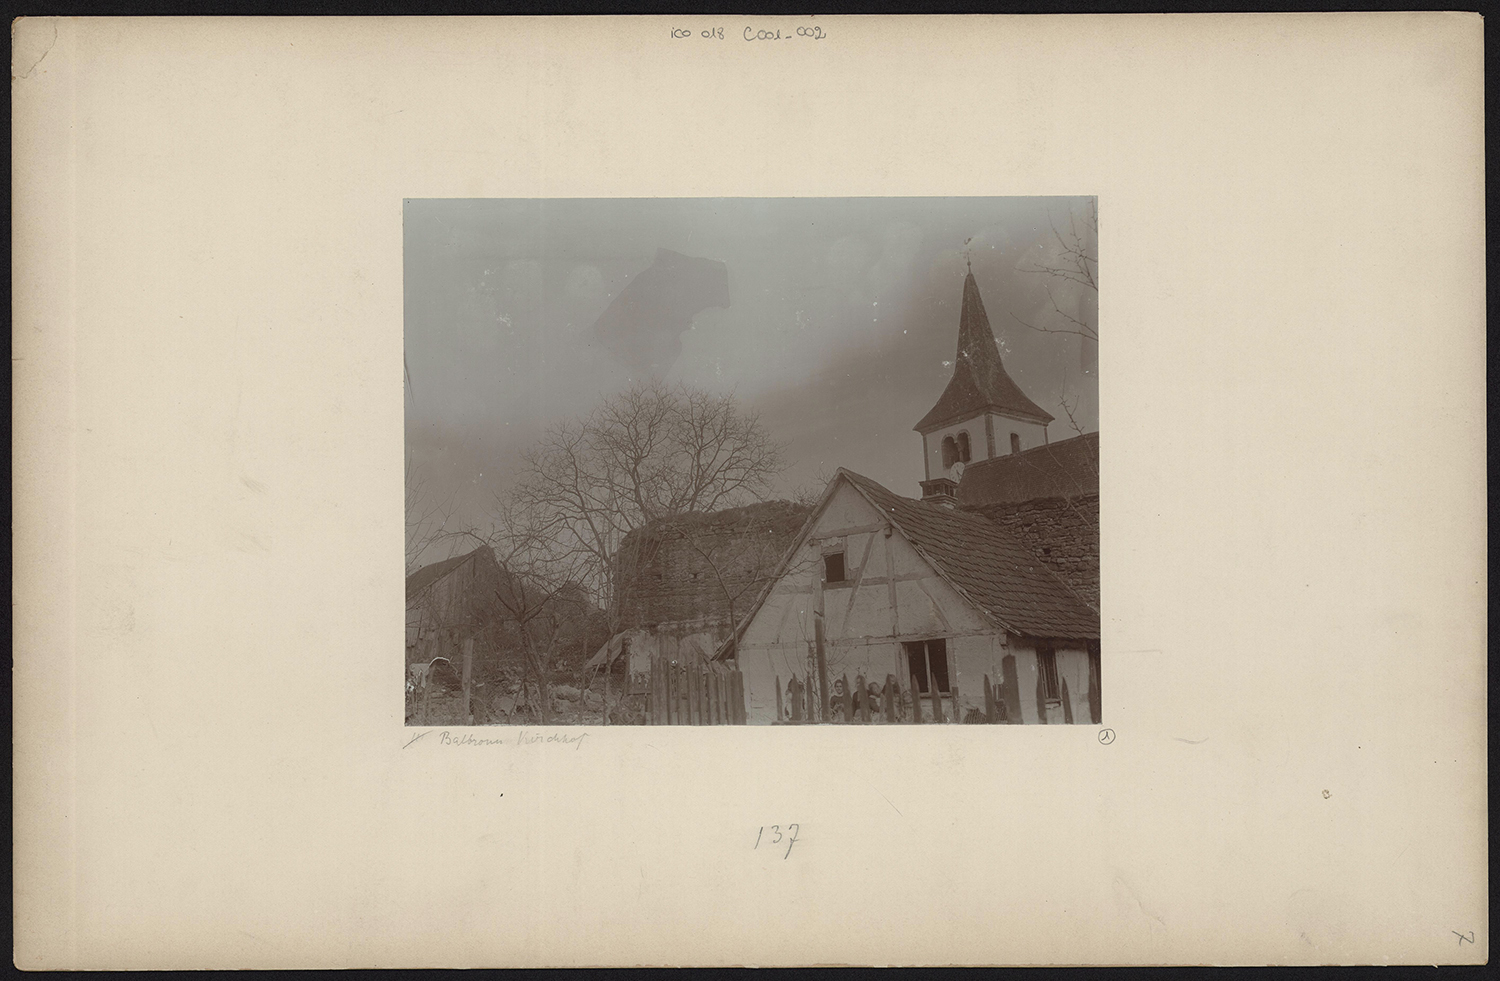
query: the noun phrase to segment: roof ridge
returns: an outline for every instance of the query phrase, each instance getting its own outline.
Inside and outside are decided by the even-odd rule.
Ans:
[[[1059,440],[1047,442],[1013,453],[999,455],[967,464],[965,472],[995,465],[1002,465],[1007,462],[1032,455],[1041,455],[1047,451],[1056,452],[1059,447],[1068,447],[1078,441],[1097,440],[1100,433],[1096,430]]]

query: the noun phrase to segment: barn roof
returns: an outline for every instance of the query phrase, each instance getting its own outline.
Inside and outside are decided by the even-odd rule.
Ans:
[[[964,283],[958,342],[953,376],[938,401],[914,428],[917,432],[926,432],[990,409],[1046,424],[1054,418],[1027,397],[1005,371],[994,335],[985,311],[975,278],[970,271]]]
[[[408,601],[427,588],[456,570],[478,554],[488,550],[490,546],[482,545],[470,552],[422,567],[408,576],[406,580],[406,597]]]
[[[1014,454],[996,457],[970,464],[963,472],[956,494],[959,507],[968,508],[1054,497],[1071,498],[1099,494],[1099,433],[1095,432],[1039,446]]]
[[[931,562],[936,569],[976,605],[1008,630],[1030,636],[1092,639],[1100,637],[1099,615],[1012,535],[979,514],[901,497],[867,477],[842,469],[838,473],[856,487]]]

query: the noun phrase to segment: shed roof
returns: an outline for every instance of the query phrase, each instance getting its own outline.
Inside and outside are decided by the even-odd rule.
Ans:
[[[488,545],[482,545],[472,551],[423,567],[410,574],[406,580],[406,597],[408,601],[427,588],[456,570],[480,553],[490,550]]]
[[[974,275],[970,271],[964,283],[957,350],[952,378],[936,404],[913,428],[919,432],[927,432],[987,410],[993,410],[1046,424],[1054,418],[1027,397],[1005,371],[996,341],[988,320]]]

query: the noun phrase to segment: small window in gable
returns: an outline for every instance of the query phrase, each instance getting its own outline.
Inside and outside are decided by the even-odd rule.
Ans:
[[[971,459],[970,440],[967,432],[960,432],[957,436],[957,457],[960,462],[968,463]]]
[[[840,583],[845,581],[845,553],[840,552],[823,555],[825,566],[825,583]]]

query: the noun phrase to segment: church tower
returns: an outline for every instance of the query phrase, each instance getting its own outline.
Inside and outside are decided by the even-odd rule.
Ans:
[[[953,376],[936,404],[913,428],[922,435],[924,459],[923,501],[953,503],[959,478],[965,465],[1032,448],[1047,442],[1047,426],[1054,418],[1027,397],[1006,372],[971,270],[964,281],[957,350]]]

